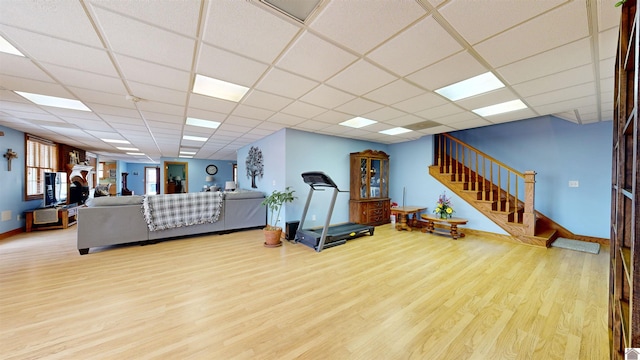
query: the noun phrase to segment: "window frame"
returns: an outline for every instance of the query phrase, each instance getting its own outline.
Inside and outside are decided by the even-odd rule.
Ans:
[[[43,199],[44,193],[44,172],[58,172],[58,147],[55,142],[33,135],[25,133],[25,154],[24,197],[25,201],[35,200],[39,200]],[[30,176],[33,168],[36,173],[35,179],[31,179]],[[31,154],[35,151],[38,154]]]

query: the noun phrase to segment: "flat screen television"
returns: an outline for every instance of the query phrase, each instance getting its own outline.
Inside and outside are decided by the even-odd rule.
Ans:
[[[68,187],[67,172],[44,172],[44,200],[43,207],[53,207],[61,205],[66,205],[68,194]]]

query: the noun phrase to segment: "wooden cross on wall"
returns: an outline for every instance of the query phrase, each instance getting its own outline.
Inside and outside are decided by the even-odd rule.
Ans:
[[[6,153],[2,156],[5,157],[8,161],[8,171],[11,171],[11,163],[12,159],[17,158],[18,156],[16,152],[12,151],[12,149],[8,149]]]

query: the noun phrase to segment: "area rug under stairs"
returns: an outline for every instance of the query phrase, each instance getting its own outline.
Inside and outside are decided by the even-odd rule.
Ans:
[[[554,241],[550,246],[553,247],[567,249],[595,254],[598,254],[600,249],[600,244],[596,243],[582,241],[563,238],[560,237]]]

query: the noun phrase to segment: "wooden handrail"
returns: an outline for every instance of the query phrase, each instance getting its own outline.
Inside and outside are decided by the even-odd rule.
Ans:
[[[522,212],[522,222],[525,227],[525,234],[533,236],[535,232],[535,210],[533,206],[533,202],[535,191],[535,171],[528,171],[523,173],[510,167],[502,162],[448,134],[444,133],[436,135],[437,146],[435,146],[434,163],[441,168],[441,172],[450,174],[453,181],[465,182],[470,189],[479,191],[481,195],[481,200],[493,201],[493,210],[498,211],[512,213],[515,219]],[[525,194],[518,194],[521,190]],[[493,181],[497,176],[497,182]]]

